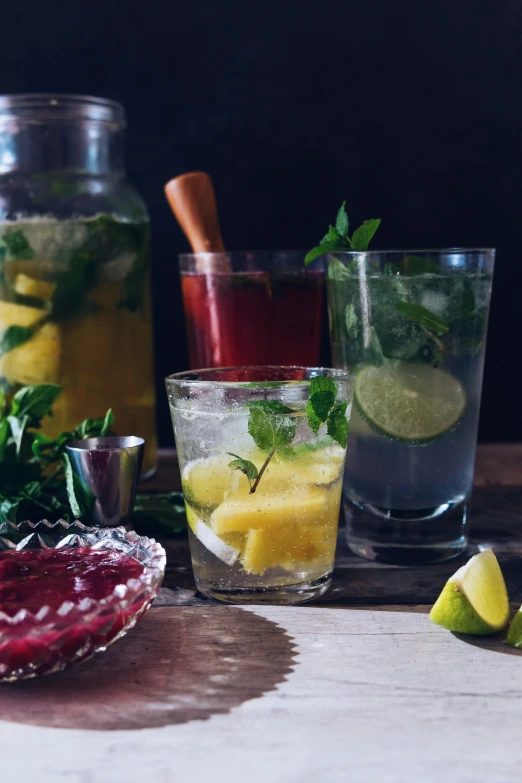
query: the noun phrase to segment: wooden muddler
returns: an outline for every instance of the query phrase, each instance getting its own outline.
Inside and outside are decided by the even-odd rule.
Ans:
[[[190,244],[194,253],[224,252],[224,246],[220,230],[215,194],[211,178],[204,172],[191,172],[179,176],[169,181],[165,186],[165,193],[171,208]]]

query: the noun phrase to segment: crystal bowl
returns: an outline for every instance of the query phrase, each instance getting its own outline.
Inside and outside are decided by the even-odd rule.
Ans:
[[[23,522],[18,524],[4,523],[0,525],[0,551],[13,550],[86,547],[95,550],[106,549],[130,556],[139,561],[145,568],[140,576],[117,585],[111,593],[99,601],[84,597],[76,604],[66,600],[56,609],[43,605],[36,613],[22,608],[13,617],[0,610],[0,681],[11,681],[29,678],[62,670],[69,664],[86,660],[96,652],[102,651],[132,628],[158,593],[165,572],[166,556],[163,547],[154,540],[128,531],[123,528],[90,528],[79,522],[68,523],[62,520],[53,523],[43,520],[37,523]]]

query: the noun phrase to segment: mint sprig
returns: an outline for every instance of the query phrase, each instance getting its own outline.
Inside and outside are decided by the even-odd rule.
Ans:
[[[328,232],[323,238],[318,245],[311,249],[307,254],[304,260],[305,266],[314,261],[318,257],[330,252],[356,251],[361,252],[366,251],[381,222],[381,219],[372,219],[366,221],[349,236],[349,221],[345,206],[345,202],[343,202],[336,216],[335,226],[330,225]]]
[[[405,302],[398,302],[395,306],[399,313],[413,322],[424,328],[434,332],[439,335],[442,335],[449,331],[449,324],[426,308],[418,304]]]
[[[310,386],[310,396],[307,406],[307,415],[310,428],[316,435],[322,422],[327,424],[327,432],[342,448],[346,448],[348,433],[348,423],[345,416],[347,403],[335,403],[337,391],[334,381],[330,378],[319,376],[312,379]]]
[[[297,430],[297,423],[294,418],[296,411],[280,402],[260,400],[247,404],[250,411],[247,430],[260,450],[269,452],[259,471],[255,464],[231,452],[226,453],[235,458],[228,464],[229,468],[242,472],[247,478],[250,488],[249,494],[255,493],[262,477],[276,451],[285,448],[294,440]],[[346,415],[347,402],[335,403],[337,389],[332,379],[321,376],[312,378],[310,385],[310,395],[306,408],[307,421],[312,432],[316,435],[321,425],[326,422],[328,435],[346,449],[348,432],[348,424]]]
[[[228,462],[228,467],[232,469],[236,469],[242,472],[247,478],[251,491],[252,491],[253,482],[258,478],[259,472],[255,464],[248,460],[246,460],[233,453],[227,452],[228,455],[236,458],[229,463]]]

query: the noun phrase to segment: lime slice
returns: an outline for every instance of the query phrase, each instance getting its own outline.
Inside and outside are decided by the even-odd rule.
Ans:
[[[423,364],[411,364],[399,362],[390,362],[380,367],[366,366],[358,373],[355,384],[354,399],[361,416],[377,431],[395,439],[412,444],[429,442],[452,430],[461,419],[466,407],[466,394],[460,382],[450,374],[438,368]]]
[[[199,519],[191,508],[187,505],[187,517],[188,523],[195,537],[200,541],[202,545],[212,553],[219,559],[229,565],[233,565],[240,555],[240,551],[219,538],[207,525],[203,520]]]
[[[508,644],[509,644],[517,648],[522,648],[522,605],[513,619],[509,628],[506,640]]]
[[[468,634],[485,635],[498,632],[506,626],[509,618],[509,600],[505,583],[499,564],[492,550],[486,550],[474,556],[449,579],[430,613],[430,620],[451,631]]]

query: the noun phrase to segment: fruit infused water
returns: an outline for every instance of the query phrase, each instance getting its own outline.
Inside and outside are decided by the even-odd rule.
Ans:
[[[239,370],[209,370],[169,377],[167,383],[187,512],[192,561],[197,586],[201,593],[229,603],[247,602],[296,603],[322,595],[330,584],[336,543],[352,386],[350,377],[341,371],[291,368],[243,368]]]
[[[305,271],[303,265],[304,252],[258,252],[254,253],[221,253],[187,254],[180,257],[181,280],[187,328],[191,366],[195,368],[245,365],[288,364],[314,365],[319,362],[324,293],[324,274],[321,267]]]
[[[143,472],[152,472],[156,463],[155,406],[148,258],[149,228],[147,221],[132,223],[104,213],[91,218],[60,220],[51,217],[0,222],[0,388],[9,395],[25,385],[58,384],[63,389],[53,409],[53,417],[44,421],[44,432],[51,437],[70,430],[87,417],[100,418],[111,406],[115,417],[114,430],[119,434],[133,434],[143,437],[147,442]]]

